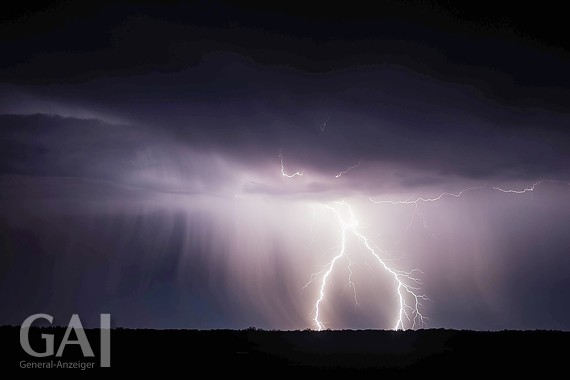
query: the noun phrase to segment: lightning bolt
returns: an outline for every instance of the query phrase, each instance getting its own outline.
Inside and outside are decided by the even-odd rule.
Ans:
[[[283,176],[288,178],[292,178],[296,176],[301,176],[305,173],[302,171],[300,172],[298,171],[292,174],[287,174],[285,171],[283,157],[282,153],[279,154],[279,155],[281,167],[281,172]]]
[[[429,300],[420,290],[421,281],[417,274],[423,273],[417,269],[407,272],[391,268],[382,258],[381,253],[359,229],[359,225],[352,208],[347,202],[334,202],[334,206],[324,206],[335,214],[341,229],[341,241],[340,250],[322,270],[312,275],[310,281],[304,286],[306,287],[316,279],[321,278],[318,296],[314,305],[314,315],[313,320],[319,332],[326,328],[321,315],[321,307],[326,297],[326,291],[328,283],[334,270],[344,260],[348,263],[348,285],[353,291],[355,307],[359,305],[356,288],[353,281],[352,262],[346,248],[347,238],[351,236],[361,243],[384,271],[393,278],[396,292],[399,302],[399,307],[393,329],[398,330],[413,329],[426,326],[428,319],[421,311],[423,301]],[[407,205],[414,205],[414,211],[411,222],[416,218],[420,220],[425,228],[431,232],[427,224],[426,219],[421,210],[420,204],[438,202],[445,198],[459,198],[468,192],[487,188],[504,193],[517,194],[523,194],[534,191],[540,185],[545,182],[565,183],[570,186],[569,182],[557,180],[539,180],[530,186],[522,189],[507,189],[495,186],[480,186],[465,188],[457,192],[443,192],[434,197],[414,197],[404,200],[375,200],[369,196],[369,200],[376,204]],[[339,207],[345,207],[348,211],[348,218],[340,212]],[[338,177],[350,169],[339,173]]]
[[[345,174],[351,170],[356,168],[360,166],[362,160],[358,160],[360,161],[356,164],[352,166],[351,166],[335,175],[335,178],[339,178],[340,177],[344,174]]]
[[[360,231],[358,222],[351,206],[345,200],[334,202],[330,205],[324,205],[327,209],[333,212],[340,226],[340,248],[337,254],[319,271],[311,275],[309,281],[305,284],[304,289],[320,278],[320,284],[317,298],[313,306],[314,314],[312,319],[319,332],[327,327],[322,320],[321,307],[327,296],[326,291],[332,275],[339,263],[346,262],[348,273],[347,285],[352,290],[355,308],[359,305],[358,293],[353,278],[352,261],[347,250],[347,241],[350,237],[360,243],[385,273],[393,279],[395,288],[394,292],[398,299],[399,308],[395,314],[394,330],[402,330],[426,327],[428,319],[422,312],[422,302],[429,300],[426,295],[420,293],[421,280],[418,276],[423,273],[417,269],[409,271],[398,270],[390,267],[382,257],[385,252],[375,247],[371,240]],[[438,202],[446,198],[461,198],[465,193],[486,188],[503,193],[512,194],[522,194],[534,192],[537,187],[545,182],[565,183],[570,186],[570,182],[546,179],[542,179],[523,189],[513,189],[487,185],[465,188],[457,192],[443,192],[434,197],[412,197],[405,200],[375,200],[369,195],[369,200],[375,204],[406,205],[413,205],[414,209],[409,227],[415,219],[420,220],[424,227],[430,231],[420,206],[421,204]],[[302,171],[291,174],[287,174],[284,167],[283,156],[280,152],[281,174],[288,178],[304,175]],[[334,178],[338,178],[361,165],[361,160],[359,162],[338,173]],[[315,214],[313,209],[313,224]],[[345,213],[341,212],[344,207]],[[326,126],[326,121],[322,126]]]
[[[324,206],[335,214],[341,228],[341,244],[339,252],[321,271],[311,276],[311,282],[320,274],[324,272],[322,276],[319,294],[314,306],[315,313],[313,319],[319,331],[324,330],[325,326],[321,319],[321,312],[320,307],[326,296],[327,283],[337,264],[343,257],[348,262],[349,276],[349,285],[354,291],[355,304],[358,305],[356,289],[352,280],[352,272],[351,268],[352,262],[348,256],[346,246],[347,236],[351,235],[364,246],[370,255],[378,262],[379,266],[393,278],[395,283],[395,291],[399,300],[399,309],[394,326],[395,330],[406,329],[406,320],[412,329],[426,325],[427,317],[422,314],[420,310],[423,300],[429,300],[426,296],[419,293],[421,281],[414,273],[422,273],[416,269],[409,272],[396,270],[388,266],[373,246],[368,238],[358,230],[359,224],[350,205],[344,201],[334,203],[335,207],[328,205]],[[348,211],[348,218],[344,217],[338,207],[345,207]]]

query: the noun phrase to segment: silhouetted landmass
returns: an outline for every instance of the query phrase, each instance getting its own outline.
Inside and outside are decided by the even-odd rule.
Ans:
[[[390,374],[411,373],[437,374],[463,377],[475,373],[479,375],[496,375],[498,370],[504,375],[521,374],[564,374],[570,366],[567,347],[570,342],[570,332],[548,331],[515,331],[481,332],[436,329],[413,331],[346,330],[340,331],[267,331],[250,328],[246,330],[167,330],[123,329],[112,329],[111,338],[111,370],[123,370],[129,373],[143,373],[149,370],[187,370],[189,374],[199,369],[205,369],[211,374],[229,371],[233,373],[243,372],[270,375],[276,371],[290,373],[323,371]],[[20,327],[0,327],[2,343],[2,368],[9,371],[20,368],[20,361],[47,361],[55,358],[33,358],[26,354],[19,344]],[[93,362],[96,370],[110,370],[99,368],[99,330],[89,328],[86,332],[96,357],[84,359],[78,345],[67,346],[61,359],[68,361],[78,360]],[[54,334],[56,352],[66,328],[51,327],[47,328],[30,328],[30,345],[40,351],[46,346],[40,334]]]

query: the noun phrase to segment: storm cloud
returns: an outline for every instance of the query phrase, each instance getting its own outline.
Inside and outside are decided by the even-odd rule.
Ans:
[[[484,329],[513,328],[570,328],[569,308],[563,303],[569,265],[570,165],[568,48],[564,43],[531,29],[491,23],[485,27],[477,17],[467,20],[451,9],[387,2],[384,14],[373,16],[331,8],[329,16],[215,2],[169,5],[135,4],[91,5],[82,10],[68,3],[23,14],[15,10],[2,25],[0,76],[0,215],[1,250],[0,297],[4,311],[0,323],[19,323],[29,314],[42,311],[55,315],[111,313],[119,325],[155,327],[232,327],[309,328],[316,287],[303,287],[339,246],[338,230],[324,206],[342,199],[351,203],[365,229],[398,269],[421,268],[431,326]],[[346,273],[340,272],[325,310],[331,327],[390,327],[394,301],[388,284],[362,265],[360,308],[356,310],[345,287]],[[471,187],[478,187],[459,198],[445,197],[434,203],[415,205],[373,204],[369,199],[398,201],[433,197]],[[493,188],[522,190],[542,180],[533,190],[521,194],[500,192]],[[287,173],[303,172],[303,176],[285,178],[280,164]]]

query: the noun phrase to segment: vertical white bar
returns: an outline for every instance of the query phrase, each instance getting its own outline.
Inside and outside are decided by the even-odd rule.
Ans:
[[[111,332],[110,321],[110,314],[101,314],[100,319],[100,367],[110,367],[110,349],[111,351],[110,341],[111,337],[110,336]]]

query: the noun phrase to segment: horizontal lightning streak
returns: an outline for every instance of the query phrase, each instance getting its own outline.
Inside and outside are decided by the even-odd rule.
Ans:
[[[376,204],[387,204],[398,205],[405,204],[409,205],[412,204],[417,205],[422,202],[435,202],[441,200],[444,196],[449,196],[457,198],[461,197],[463,194],[469,191],[485,188],[487,186],[478,186],[464,189],[457,193],[442,192],[439,196],[432,198],[428,198],[418,197],[414,199],[402,200],[397,201],[389,200],[375,200],[370,197],[369,198],[370,201]],[[536,182],[529,187],[525,188],[521,190],[509,189],[504,189],[500,187],[492,186],[491,189],[501,192],[505,193],[522,194],[535,191],[536,187],[541,184],[545,182],[560,183],[565,183],[570,186],[570,182],[563,181],[550,179],[544,179]]]
[[[534,183],[531,187],[523,189],[523,190],[503,189],[499,187],[492,187],[492,189],[505,193],[509,193],[522,194],[529,192],[533,192],[537,186],[545,181],[546,180],[541,180],[539,181]],[[548,181],[551,182],[551,180]]]
[[[408,229],[412,225],[415,218],[419,219],[424,227],[434,235],[432,231],[427,224],[425,217],[419,207],[419,203],[436,202],[445,197],[452,197],[459,198],[466,192],[479,189],[488,188],[487,186],[478,186],[464,189],[456,193],[443,192],[439,196],[432,198],[426,198],[422,197],[412,198],[405,200],[400,200],[396,201],[390,200],[375,200],[369,196],[370,201],[376,204],[407,205],[414,205],[415,207]],[[564,183],[570,186],[570,182],[550,179],[543,179],[536,182],[531,186],[521,190],[511,189],[506,189],[495,186],[489,187],[493,190],[504,193],[519,194],[524,194],[530,192],[534,192],[537,187],[545,182],[558,183]]]
[[[425,229],[429,231],[432,236],[436,235],[428,225],[426,219],[419,206],[420,203],[425,202],[436,202],[440,200],[445,197],[451,197],[458,198],[462,196],[466,192],[475,190],[483,188],[483,186],[477,186],[464,189],[456,193],[444,192],[438,196],[433,198],[428,198],[418,197],[414,199],[413,198],[406,200],[395,201],[389,200],[373,200],[372,197],[368,197],[370,201],[376,204],[406,205],[414,205],[414,213],[413,213],[409,224],[407,228],[410,228],[416,218],[420,221]]]
[[[570,186],[570,182],[562,181],[554,179],[540,179],[542,180],[536,182],[531,185],[533,186],[520,190],[509,189],[505,189],[498,187],[493,187],[493,190],[495,190],[499,191],[503,193],[522,194],[532,192],[536,189],[537,186],[543,184],[544,182],[561,183],[565,183],[569,186]]]
[[[466,192],[478,189],[482,189],[484,186],[478,186],[476,187],[472,187],[464,189],[457,193],[453,193],[445,192],[442,193],[438,196],[434,198],[427,198],[419,197],[415,199],[411,199],[398,201],[386,200],[373,200],[370,196],[369,199],[370,201],[376,204],[380,204],[382,203],[387,204],[398,205],[405,204],[409,205],[412,204],[416,205],[421,202],[436,202],[447,196],[458,198],[462,196]]]

